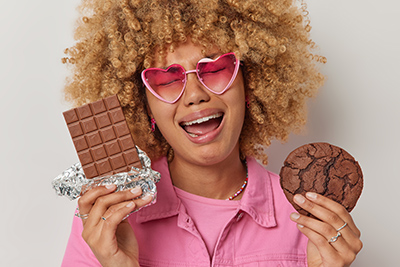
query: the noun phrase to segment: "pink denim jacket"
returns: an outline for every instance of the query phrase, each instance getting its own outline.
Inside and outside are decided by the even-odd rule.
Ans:
[[[158,190],[157,203],[131,215],[128,219],[136,235],[139,244],[140,266],[189,266],[193,267],[218,266],[241,266],[245,267],[262,266],[281,266],[307,266],[306,248],[308,239],[297,229],[296,224],[289,219],[290,213],[295,211],[286,199],[279,183],[279,176],[266,170],[252,158],[247,158],[248,170],[248,184],[239,203],[236,214],[227,222],[218,239],[213,256],[211,258],[202,238],[181,202],[177,197],[171,181],[166,158],[162,158],[153,163],[153,168],[161,173],[161,180],[157,185]],[[82,225],[79,218],[74,218],[71,235],[69,239],[62,266],[101,266],[81,237]]]

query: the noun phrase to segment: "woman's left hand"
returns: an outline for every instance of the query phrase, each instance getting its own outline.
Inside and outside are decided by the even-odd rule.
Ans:
[[[349,266],[355,260],[356,256],[361,249],[363,245],[360,239],[360,232],[349,213],[343,206],[332,200],[319,194],[308,192],[304,198],[302,195],[295,195],[294,200],[300,207],[312,214],[321,220],[312,218],[296,213],[291,213],[291,219],[297,223],[298,228],[303,234],[307,236],[309,240],[307,248],[307,259],[309,267],[320,266],[327,267],[336,266]]]

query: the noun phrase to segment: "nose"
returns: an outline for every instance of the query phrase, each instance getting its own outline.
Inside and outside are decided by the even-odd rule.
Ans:
[[[185,106],[197,105],[203,102],[208,102],[210,99],[209,91],[206,89],[198,79],[196,72],[188,72],[187,75],[187,81],[185,89],[182,97],[184,102]]]

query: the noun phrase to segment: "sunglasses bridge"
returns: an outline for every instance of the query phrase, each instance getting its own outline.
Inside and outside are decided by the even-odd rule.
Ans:
[[[184,75],[185,75],[185,79],[187,80],[187,75],[193,73],[195,73],[197,78],[199,79],[197,80],[203,81],[203,78],[199,77],[197,69],[191,70],[186,71],[183,67],[184,72],[181,73]]]
[[[186,81],[187,79],[187,74],[196,73],[197,78],[201,81],[203,81],[203,78],[199,77],[197,69],[190,70],[186,71],[183,67],[181,68],[185,71],[181,73],[184,75],[185,75]],[[236,62],[233,62],[234,65],[236,65]],[[242,65],[241,61],[240,64],[241,65]]]

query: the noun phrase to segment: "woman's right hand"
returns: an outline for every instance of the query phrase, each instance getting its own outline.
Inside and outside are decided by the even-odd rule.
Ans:
[[[123,220],[128,214],[135,210],[148,204],[152,201],[152,197],[148,195],[138,199],[134,199],[142,194],[141,188],[137,187],[131,190],[127,190],[116,192],[116,185],[98,186],[88,191],[78,200],[79,212],[81,215],[88,214],[87,218],[82,218],[83,226],[82,237],[89,246],[98,260],[104,267],[111,266],[139,266],[138,259],[138,246],[135,235],[130,225],[127,220]]]

